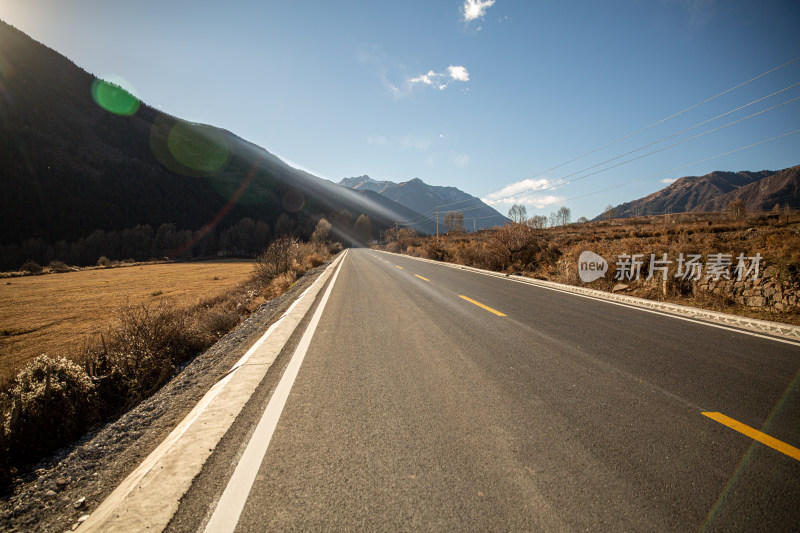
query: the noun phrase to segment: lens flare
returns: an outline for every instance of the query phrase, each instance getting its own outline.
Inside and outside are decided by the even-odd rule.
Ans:
[[[116,115],[131,116],[137,112],[140,106],[140,101],[130,92],[123,88],[123,84],[128,85],[120,78],[109,81],[97,78],[91,83],[91,95],[96,104],[105,110]]]
[[[289,212],[297,212],[301,210],[305,204],[305,198],[302,191],[293,188],[286,192],[282,199],[282,205],[284,209]]]
[[[218,129],[209,126],[178,121],[168,133],[167,144],[170,153],[181,165],[204,174],[211,174],[223,167],[228,160],[230,153],[227,140]]]

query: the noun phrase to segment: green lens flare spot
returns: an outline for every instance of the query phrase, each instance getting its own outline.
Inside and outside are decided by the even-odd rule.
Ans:
[[[177,161],[190,169],[204,173],[212,173],[223,167],[227,161],[229,156],[228,142],[219,130],[205,125],[177,122],[168,135],[167,144],[170,152]]]
[[[91,94],[94,101],[102,108],[111,113],[126,116],[132,116],[137,112],[140,106],[140,101],[129,92],[120,86],[101,79],[95,79],[91,86]]]

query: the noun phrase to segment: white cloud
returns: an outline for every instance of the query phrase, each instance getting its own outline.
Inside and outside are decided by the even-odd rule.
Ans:
[[[495,4],[495,0],[465,0],[462,9],[463,16],[466,23],[468,23],[484,16],[487,9]]]
[[[469,81],[469,74],[465,66],[454,66],[452,65],[447,68],[447,73],[441,73],[430,70],[426,73],[416,77],[410,78],[407,82],[407,86],[412,87],[419,84],[431,86],[439,90],[444,90],[451,82],[456,81],[465,82]]]
[[[660,181],[660,182],[668,185],[674,183],[679,178],[665,178],[661,180]]]
[[[469,74],[466,68],[462,66],[456,66],[450,65],[448,69],[450,76],[453,80],[465,82],[469,81]]]
[[[489,205],[506,204],[510,205],[516,203],[531,206],[538,208],[557,203],[565,199],[559,196],[546,194],[530,194],[536,191],[547,189],[550,187],[552,182],[546,178],[539,179],[526,179],[508,185],[500,190],[490,194],[481,199]]]

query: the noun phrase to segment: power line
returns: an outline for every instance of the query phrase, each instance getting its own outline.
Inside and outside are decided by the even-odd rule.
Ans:
[[[692,130],[723,117],[750,106],[793,88],[799,86],[799,82],[785,88],[721,114],[680,131],[617,156],[557,179],[550,183],[548,188],[538,187],[523,190],[498,199],[498,201],[508,200],[528,192],[533,192],[541,190],[548,190],[565,183],[557,183],[567,178],[616,160],[667,140]],[[747,119],[795,100],[790,101],[749,116],[739,120],[739,121]],[[737,122],[734,122],[716,129],[721,129]],[[682,142],[670,146],[675,146],[685,141]],[[697,137],[695,137],[686,140],[691,140]]]
[[[553,190],[560,187],[589,177],[640,159],[696,139],[715,132],[743,121],[754,117],[788,104],[800,100],[800,96],[758,112],[694,136],[624,161],[622,162],[570,180],[564,181],[562,180],[575,174],[572,174],[559,179],[560,183],[551,186],[540,188],[521,194],[513,195],[517,198],[527,196],[536,192],[548,190]]]
[[[702,163],[725,156],[766,143],[795,134],[800,132],[800,128],[799,129],[789,132],[726,152],[685,164],[671,169],[619,184],[596,191],[541,205],[539,208],[562,204],[568,201],[595,195],[600,193],[619,188],[635,183],[645,181],[680,170],[687,167]]]
[[[642,128],[601,146],[548,169],[535,174],[529,179],[533,179],[561,167],[616,144],[688,112],[731,92],[781,69],[800,60],[799,56],[783,64],[773,68],[737,85],[684,109],[667,117]],[[485,197],[491,194],[502,191],[508,186],[485,193],[480,196]],[[464,201],[438,205],[438,207],[446,207],[466,202]]]

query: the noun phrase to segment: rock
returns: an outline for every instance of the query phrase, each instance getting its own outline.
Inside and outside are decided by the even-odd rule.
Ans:
[[[56,481],[56,484],[59,489],[62,489],[67,486],[69,482],[67,478],[62,477],[58,477]]]
[[[763,307],[765,302],[764,298],[761,296],[756,296],[749,298],[747,301],[747,305],[751,307]]]
[[[57,494],[54,490],[50,489],[45,492],[44,496],[51,499],[57,496]]]
[[[612,292],[616,293],[617,292],[625,291],[625,290],[629,289],[629,285],[619,283],[621,284],[617,284],[612,288]]]
[[[36,485],[37,490],[41,490],[43,486],[45,479],[44,477],[40,475],[37,480]]]
[[[85,497],[81,497],[81,498],[77,500],[73,503],[73,507],[76,509],[80,509],[84,507],[86,503],[86,499]]]
[[[773,306],[774,309],[780,312],[784,311],[787,308],[781,303],[777,303],[773,304]]]

